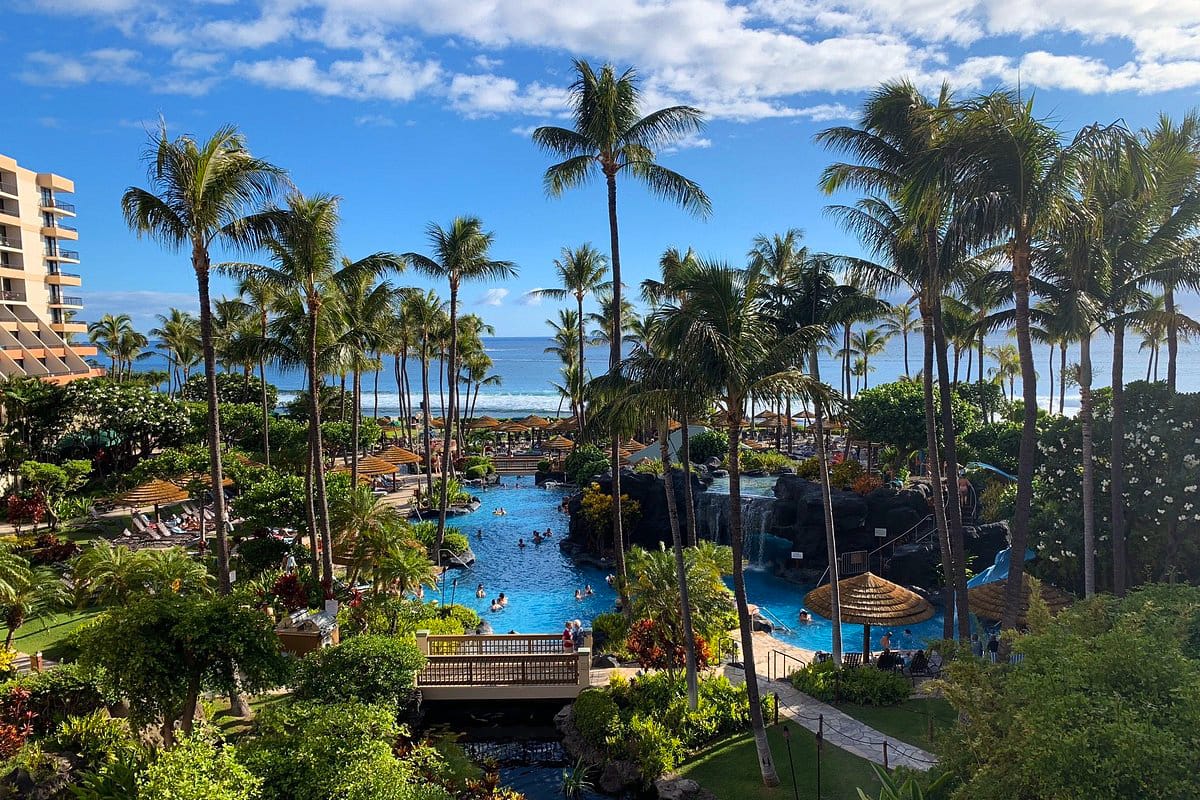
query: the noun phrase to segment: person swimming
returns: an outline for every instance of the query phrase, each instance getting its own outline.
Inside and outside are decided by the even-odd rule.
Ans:
[[[477,530],[476,537],[477,539],[482,540],[484,537],[483,530],[484,529],[480,528]]]
[[[477,587],[476,592],[476,597],[483,599],[486,595],[484,586],[481,582]]]
[[[492,513],[496,516],[503,516],[507,514],[506,510],[502,507],[497,507]]]
[[[584,597],[590,597],[594,595],[594,591],[590,584],[586,584],[584,591]]]
[[[582,601],[583,597],[583,593],[580,589],[576,589],[574,593],[574,599],[577,601]]]
[[[552,535],[552,531],[550,527],[548,527],[545,532],[544,534],[544,538],[550,538]]]
[[[522,549],[526,547],[526,544],[523,538],[519,538],[517,545],[518,547]]]
[[[498,597],[498,601],[502,607],[506,607],[508,603],[508,599],[505,594],[505,593],[501,592]]]
[[[542,536],[538,533],[536,531],[533,535],[532,540],[535,545],[540,545],[544,540]]]
[[[494,599],[491,604],[490,609],[491,612],[498,612],[502,610],[502,606],[498,599]]]
[[[807,611],[807,609],[801,609],[799,613],[799,621],[804,624],[809,624],[812,620],[810,612]]]

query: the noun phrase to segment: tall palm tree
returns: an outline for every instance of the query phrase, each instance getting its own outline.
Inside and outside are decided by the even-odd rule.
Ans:
[[[176,385],[181,389],[188,378],[190,370],[200,361],[200,334],[198,320],[191,313],[172,307],[166,315],[156,315],[159,325],[149,331],[158,340],[157,347],[163,350],[166,354],[171,374],[171,382],[168,393],[173,396]]]
[[[90,341],[98,346],[112,362],[115,380],[122,380],[129,377],[132,369],[132,362],[140,357],[142,350],[148,343],[148,338],[134,329],[131,317],[127,314],[105,314],[100,319],[88,324],[88,332]]]
[[[909,357],[908,338],[910,334],[915,334],[921,330],[921,321],[911,301],[892,305],[885,314],[880,328],[882,332],[889,336],[899,335],[902,339],[905,375],[907,377],[911,376]]]
[[[611,288],[612,284],[604,279],[607,273],[607,259],[588,242],[574,249],[563,247],[560,258],[555,260],[554,267],[559,279],[560,287],[534,289],[529,295],[561,300],[571,297],[575,298],[578,330],[576,342],[578,351],[579,381],[577,396],[582,397],[586,371],[584,360],[584,303],[587,298],[599,291]],[[584,410],[581,406],[577,411],[579,431],[584,431],[585,419]]]
[[[558,320],[547,319],[546,324],[553,330],[552,344],[543,349],[544,353],[557,355],[566,370],[571,373],[575,382],[566,388],[571,404],[571,412],[579,423],[580,410],[583,404],[582,377],[582,365],[581,356],[583,351],[582,328],[582,318],[577,310],[565,308],[558,311]]]
[[[335,340],[331,328],[336,322],[341,287],[359,273],[376,276],[389,269],[400,269],[402,261],[398,256],[382,252],[345,265],[338,259],[339,198],[322,194],[307,196],[294,192],[287,198],[287,207],[279,215],[274,233],[262,242],[271,259],[270,265],[240,263],[223,265],[225,269],[243,280],[253,278],[262,281],[279,294],[291,296],[294,310],[304,315],[300,327],[305,335],[304,354],[309,396],[309,457],[313,472],[313,524],[319,533],[321,548],[321,578],[327,592],[331,590],[333,577],[332,543],[321,431],[320,388],[327,363],[322,361],[322,336]]]
[[[427,496],[432,500],[433,489],[432,466],[433,441],[431,431],[429,366],[436,332],[442,327],[445,315],[444,304],[434,292],[409,292],[403,304],[403,313],[416,338],[418,359],[420,363],[422,394],[422,431],[426,470]]]
[[[570,86],[573,128],[545,126],[535,129],[531,138],[542,150],[564,159],[548,168],[543,176],[547,194],[556,197],[601,175],[606,184],[612,277],[612,312],[609,369],[614,371],[622,358],[623,306],[617,206],[617,178],[625,174],[642,183],[654,194],[702,217],[711,211],[711,202],[698,184],[656,162],[656,151],[704,128],[702,111],[682,104],[659,109],[642,117],[637,74],[631,68],[618,75],[613,65],[604,65],[598,74],[587,61],[576,59],[573,64],[577,79]],[[610,439],[610,467],[612,472],[614,505],[613,524],[617,574],[625,578],[624,540],[620,499],[620,438],[614,433]]]
[[[481,221],[475,217],[456,217],[447,229],[431,222],[426,231],[433,256],[409,252],[404,256],[418,270],[432,277],[446,280],[449,287],[449,339],[447,359],[445,363],[446,373],[450,377],[449,402],[446,406],[442,461],[443,469],[436,544],[435,561],[440,565],[447,511],[447,494],[449,481],[452,427],[457,407],[458,292],[462,283],[503,279],[515,277],[517,272],[513,262],[491,259],[490,252],[494,238],[492,233],[483,230]]]
[[[759,690],[754,667],[752,627],[747,605],[744,575],[744,532],[741,509],[740,464],[740,437],[749,399],[789,393],[821,402],[827,397],[824,388],[801,369],[804,354],[811,350],[820,332],[806,327],[781,337],[769,295],[767,278],[759,269],[734,270],[721,263],[703,262],[677,283],[682,302],[666,304],[657,314],[662,320],[664,343],[679,359],[694,364],[723,406],[722,415],[729,428],[730,539],[734,558],[734,589],[757,754],[764,783],[770,787],[779,783],[768,745],[759,702]]]
[[[269,332],[269,318],[271,305],[276,302],[276,294],[270,285],[252,277],[239,282],[238,291],[252,309],[258,321],[258,334],[262,343],[266,342]],[[263,427],[262,436],[264,463],[270,467],[270,424],[271,414],[265,370],[266,364],[266,347],[258,347],[259,376],[261,385],[261,398]]]
[[[203,144],[186,135],[169,140],[164,122],[153,137],[145,154],[151,190],[131,186],[122,196],[121,205],[126,224],[140,235],[152,236],[172,252],[188,247],[198,287],[202,349],[207,384],[210,485],[218,487],[223,483],[213,327],[209,291],[210,247],[216,244],[243,250],[256,248],[272,230],[278,216],[275,212],[258,210],[272,199],[285,177],[282,170],[250,154],[241,135],[232,127],[223,127]],[[217,546],[216,550],[220,588],[224,594],[230,590],[225,500],[221,491],[213,492]]]
[[[933,512],[943,567],[947,607],[955,607],[959,637],[969,636],[965,565],[965,542],[956,491],[957,479],[957,445],[950,392],[950,378],[941,310],[943,292],[959,269],[959,254],[951,244],[961,238],[951,228],[952,184],[940,170],[928,167],[925,162],[942,138],[954,112],[950,90],[944,85],[936,99],[927,98],[908,82],[886,83],[869,96],[857,127],[834,127],[818,134],[818,141],[856,157],[856,162],[831,164],[822,175],[822,187],[828,194],[843,188],[860,188],[869,194],[853,206],[836,206],[832,210],[882,263],[846,258],[850,274],[874,291],[887,292],[904,286],[915,296],[921,316],[924,354],[922,375],[928,464]],[[945,614],[943,631],[947,639],[954,634],[953,615]],[[934,401],[935,359],[937,364],[937,389],[940,406]],[[939,419],[942,431],[941,454],[937,435]],[[942,461],[948,472],[943,483]]]
[[[870,370],[870,359],[885,352],[890,336],[880,327],[867,327],[852,335],[851,344],[855,351],[861,355],[863,371],[863,389],[867,388],[867,380]]]

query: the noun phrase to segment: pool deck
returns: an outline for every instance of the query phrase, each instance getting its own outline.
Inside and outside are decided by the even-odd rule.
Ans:
[[[786,679],[768,680],[768,663],[772,649],[808,663],[814,658],[815,651],[796,647],[765,633],[754,633],[754,657],[760,690],[764,696],[772,694],[779,695],[779,714],[814,733],[821,727],[827,742],[876,764],[885,765],[884,742],[887,749],[887,767],[892,768],[902,766],[925,771],[938,762],[936,756],[919,748],[900,742],[853,718],[833,706],[826,704],[796,690]],[[725,666],[724,671],[731,682],[742,683],[746,679],[743,670]]]

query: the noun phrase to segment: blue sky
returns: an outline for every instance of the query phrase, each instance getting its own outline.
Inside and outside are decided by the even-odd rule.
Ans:
[[[342,249],[353,258],[379,250],[424,250],[424,225],[474,213],[496,234],[495,255],[519,263],[520,278],[500,285],[466,287],[463,301],[505,335],[541,335],[554,308],[523,299],[529,289],[548,284],[559,248],[588,241],[607,251],[605,197],[599,184],[551,201],[542,192],[541,173],[550,161],[530,144],[532,127],[561,122],[572,57],[639,67],[647,108],[678,102],[694,104],[710,114],[707,129],[662,157],[663,162],[701,183],[714,201],[713,217],[699,221],[648,196],[632,182],[621,186],[622,264],[629,285],[652,273],[665,246],[693,247],[707,255],[740,261],[755,234],[799,226],[815,249],[853,252],[856,245],[824,217],[815,179],[831,156],[810,143],[818,129],[850,120],[864,93],[882,80],[904,76],[932,89],[945,78],[962,92],[1016,84],[1035,93],[1040,111],[1069,130],[1094,121],[1147,125],[1161,110],[1177,116],[1196,105],[1200,79],[1200,3],[1195,0],[616,0],[588,4],[546,0],[160,0],[14,0],[0,35],[9,78],[0,151],[35,170],[57,172],[76,180],[86,320],[108,311],[130,313],[144,329],[168,306],[194,307],[194,279],[186,258],[131,235],[120,220],[118,200],[125,187],[145,182],[139,151],[160,114],[173,132],[206,135],[223,122],[240,125],[256,153],[288,169],[298,188],[342,196]]]

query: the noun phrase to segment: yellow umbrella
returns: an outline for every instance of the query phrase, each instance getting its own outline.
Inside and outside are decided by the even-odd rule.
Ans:
[[[919,595],[904,587],[877,576],[869,571],[838,582],[841,622],[864,625],[863,657],[865,662],[870,654],[870,629],[872,625],[889,627],[915,624],[933,617],[934,610],[930,603]],[[827,618],[832,618],[831,588],[828,583],[808,592],[804,602],[809,609]]]

